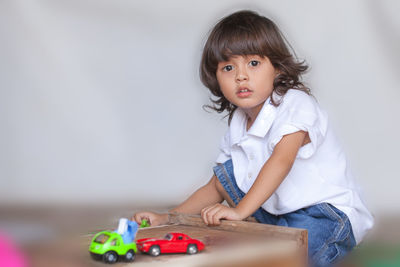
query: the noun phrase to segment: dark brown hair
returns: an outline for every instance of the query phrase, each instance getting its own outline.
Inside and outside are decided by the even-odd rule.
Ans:
[[[226,110],[229,116],[229,124],[237,107],[228,101],[221,92],[216,76],[217,66],[219,62],[228,61],[230,57],[237,55],[258,55],[264,57],[268,57],[273,66],[279,71],[279,75],[275,79],[273,85],[273,92],[280,96],[284,95],[290,88],[301,90],[310,95],[310,89],[305,87],[300,80],[301,76],[308,68],[304,61],[298,62],[294,55],[288,50],[289,45],[276,25],[271,20],[252,11],[243,10],[232,14],[219,21],[212,30],[208,38],[203,51],[200,68],[200,77],[202,82],[211,92],[217,99],[210,98],[214,105],[213,106],[207,105],[204,106],[212,109],[220,113]],[[275,106],[280,105],[271,97],[271,103]]]

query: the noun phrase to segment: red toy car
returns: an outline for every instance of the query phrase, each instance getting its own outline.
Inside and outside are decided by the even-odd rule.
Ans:
[[[157,256],[163,253],[180,253],[195,254],[199,251],[204,250],[204,245],[200,240],[190,238],[188,235],[181,233],[169,233],[162,239],[150,238],[140,239],[136,241],[138,249],[142,252],[147,253],[153,256]]]

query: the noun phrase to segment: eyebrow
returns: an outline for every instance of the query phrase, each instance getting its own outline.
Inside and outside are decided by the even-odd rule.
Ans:
[[[249,55],[234,55],[228,58],[228,60],[224,61],[219,61],[218,64],[222,63],[226,63],[232,60],[232,58],[238,57],[242,57],[246,59],[247,60],[252,59],[250,58],[256,57],[260,59],[263,59],[264,57],[265,56],[261,56],[257,54],[253,54]]]

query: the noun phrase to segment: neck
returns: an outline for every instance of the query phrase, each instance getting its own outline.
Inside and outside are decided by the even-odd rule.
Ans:
[[[259,105],[253,108],[249,109],[243,109],[247,117],[247,130],[249,130],[256,119],[263,106],[264,102]]]

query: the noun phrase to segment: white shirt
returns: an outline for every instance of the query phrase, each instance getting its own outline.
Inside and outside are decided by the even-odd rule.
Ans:
[[[299,90],[291,89],[281,98],[281,104],[277,107],[273,106],[268,99],[264,104],[256,119],[250,129],[246,132],[247,116],[239,107],[234,113],[230,126],[221,143],[221,152],[216,161],[220,164],[231,158],[233,162],[235,179],[239,187],[243,192],[247,193],[253,184],[265,162],[269,159],[276,144],[281,140],[282,136],[302,130],[308,132],[311,142],[303,146],[299,150],[291,170],[278,188],[261,207],[273,215],[284,214],[313,205],[325,202],[332,204],[347,215],[351,223],[357,244],[361,241],[365,234],[373,226],[373,218],[363,203],[358,187],[354,181],[348,166],[347,160],[341,146],[334,135],[328,123],[328,118],[325,112],[321,110],[314,98]],[[275,100],[279,99],[277,95],[273,95]]]

